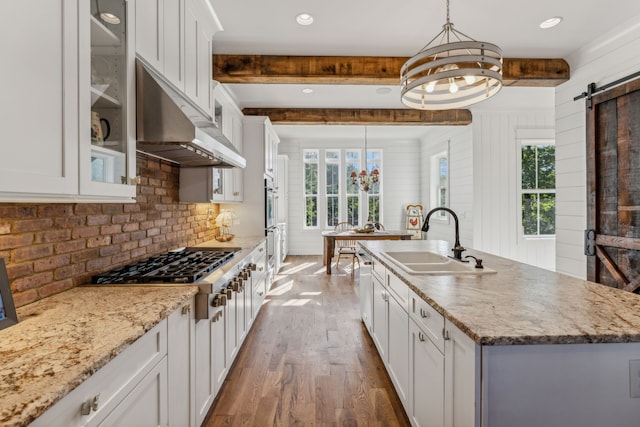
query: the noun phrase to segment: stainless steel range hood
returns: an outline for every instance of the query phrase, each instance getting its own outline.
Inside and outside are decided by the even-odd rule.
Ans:
[[[236,167],[245,168],[246,160],[205,113],[163,77],[143,63],[140,59],[136,59],[137,111],[137,150],[179,163],[181,167],[208,167],[225,168]]]

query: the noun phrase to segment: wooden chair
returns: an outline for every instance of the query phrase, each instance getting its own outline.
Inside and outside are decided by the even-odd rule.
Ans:
[[[357,256],[356,240],[348,240],[336,239],[336,242],[335,242],[338,254],[336,262],[336,269],[340,270],[339,269],[339,264],[341,256],[346,255],[352,257],[351,264],[352,267],[351,272],[351,276],[354,277],[355,262],[357,261],[359,266],[359,260]],[[352,223],[346,222],[341,222],[336,225],[334,229],[335,232],[342,232],[352,230],[354,227]]]

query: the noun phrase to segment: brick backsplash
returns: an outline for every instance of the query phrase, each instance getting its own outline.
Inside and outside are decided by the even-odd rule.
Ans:
[[[219,208],[217,204],[180,203],[178,199],[179,183],[179,168],[167,162],[137,154],[137,175],[141,177],[141,182],[137,187],[136,203],[60,203],[52,204],[0,203],[0,257],[5,259],[15,305],[18,307],[84,283],[89,283],[92,275],[178,247],[193,245],[213,239],[216,231],[214,227],[207,228],[207,217],[210,209],[214,209],[213,216],[217,215]]]

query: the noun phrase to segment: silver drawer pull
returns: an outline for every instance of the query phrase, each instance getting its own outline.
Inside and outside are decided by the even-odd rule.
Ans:
[[[422,308],[420,308],[420,314],[422,318],[430,318],[430,313]]]
[[[181,310],[181,314],[184,315],[186,315],[190,313],[191,309],[191,305],[190,304],[186,304],[188,305],[183,306]]]
[[[423,342],[425,341],[425,337],[423,333],[421,332],[419,332],[418,335],[419,341]]]
[[[99,394],[88,400],[82,403],[81,408],[81,415],[88,415],[93,411],[97,411],[98,409],[99,398]]]

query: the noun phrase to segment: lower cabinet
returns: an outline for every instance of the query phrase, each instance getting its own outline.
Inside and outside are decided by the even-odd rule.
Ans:
[[[388,299],[388,327],[389,333],[388,337],[387,362],[387,369],[397,392],[398,396],[406,409],[408,407],[409,375],[409,319],[408,314],[398,300],[392,295]]]
[[[384,285],[377,276],[372,275],[373,301],[373,305],[372,328],[371,335],[380,355],[381,359],[386,362],[387,358],[388,340],[389,329],[388,328],[388,298],[390,297]]]
[[[201,319],[196,322],[195,327],[195,338],[196,342],[195,359],[195,391],[193,401],[196,421],[196,425],[199,426],[207,415],[208,411],[212,404],[215,396],[215,385],[212,361],[214,345],[219,345],[225,349],[224,338],[222,344],[218,342],[214,344],[212,341],[212,322],[208,319]]]
[[[168,376],[167,383],[171,385],[168,389],[169,413],[169,426],[187,426],[192,427],[196,426],[196,415],[190,398],[185,400],[185,396],[194,397],[195,391],[195,313],[193,300],[181,306],[170,315],[167,320],[167,331],[168,349],[167,354]]]
[[[368,329],[390,377],[399,398],[403,404],[412,425],[418,427],[437,427],[480,426],[480,381],[479,376],[480,347],[454,325],[449,322],[416,294],[408,289],[398,277],[388,271],[373,268],[371,292],[360,292],[362,307],[372,306],[372,315]],[[372,296],[372,304],[367,300]],[[367,318],[362,320],[367,324]]]
[[[440,352],[428,336],[412,319],[409,323],[409,383],[409,393],[410,399],[408,413],[412,425],[419,427],[444,427],[444,383],[445,361],[444,354]]]
[[[127,424],[143,427],[150,426],[167,425],[169,408],[167,389],[167,319],[161,322],[49,409],[32,423],[33,427],[66,426],[120,426]]]
[[[185,424],[168,424],[168,407],[160,396],[167,396],[167,375],[168,367],[167,356],[165,356],[140,382],[124,400],[98,425],[101,426],[144,426],[187,425]]]

